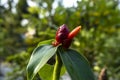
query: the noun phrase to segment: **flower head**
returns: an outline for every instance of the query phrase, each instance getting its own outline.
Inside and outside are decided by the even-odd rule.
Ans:
[[[66,25],[64,24],[58,28],[56,35],[56,41],[60,43],[62,42],[68,37],[69,31]]]
[[[79,26],[74,29],[70,32],[69,31],[66,25],[64,23],[63,25],[59,27],[56,33],[56,41],[52,43],[54,47],[55,46],[59,46],[57,45],[62,44],[63,47],[65,48],[69,48],[69,47],[71,44],[73,38],[77,35],[81,28],[81,26]]]

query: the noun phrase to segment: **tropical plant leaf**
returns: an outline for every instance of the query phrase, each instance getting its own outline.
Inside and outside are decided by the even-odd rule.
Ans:
[[[53,65],[45,64],[41,69],[39,72],[40,78],[43,80],[52,80],[52,76],[54,68],[54,66]]]
[[[41,79],[44,80],[52,80],[53,73],[54,67],[54,65],[45,64],[40,70],[38,73],[39,73]],[[59,75],[63,75],[65,72],[65,67],[63,65],[61,69],[61,74]]]
[[[47,40],[39,42],[37,46],[41,46],[47,44],[53,44],[51,43],[55,40],[53,39],[49,39],[51,40]]]
[[[66,69],[71,77],[72,80],[95,80],[94,77],[93,73],[89,65],[87,60],[80,54],[76,51],[70,49],[66,50],[65,50],[61,47],[58,48],[58,53],[59,53],[63,63],[65,65]]]
[[[33,51],[33,52],[31,56],[30,60],[27,66],[27,74],[28,72],[27,76],[28,80],[32,80],[34,77],[38,72],[47,62],[55,53],[57,49],[57,47],[53,47],[52,45],[43,45],[38,47]]]

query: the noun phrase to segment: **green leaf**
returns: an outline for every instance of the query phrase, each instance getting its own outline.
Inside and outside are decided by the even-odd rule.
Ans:
[[[40,42],[39,42],[37,46],[41,46],[47,44],[53,44],[51,43],[55,40],[53,39],[49,39],[51,40],[47,40]]]
[[[52,76],[54,68],[54,66],[52,65],[46,64],[44,67],[43,66],[39,72],[40,78],[43,80],[52,80]]]
[[[28,72],[27,76],[28,80],[32,80],[34,77],[38,72],[47,62],[55,53],[57,49],[57,47],[53,47],[52,45],[42,45],[44,46],[40,46],[35,49],[32,54],[29,62],[27,68],[27,72]]]
[[[73,80],[95,80],[94,77],[93,73],[89,65],[87,60],[80,54],[76,51],[70,49],[66,50],[65,50],[61,47],[58,48],[58,53],[59,53],[63,63],[65,66],[68,72],[72,79]]]
[[[52,80],[53,73],[54,67],[53,65],[45,64],[38,73],[39,73],[41,79],[44,80]],[[61,75],[60,73],[61,77],[65,72],[65,67],[63,65],[61,69]]]
[[[39,73],[41,79],[44,80],[52,80],[53,73],[54,67],[53,65],[45,64],[40,70],[38,73]],[[65,75],[65,68],[66,67],[62,66],[60,74],[62,76],[64,73]]]

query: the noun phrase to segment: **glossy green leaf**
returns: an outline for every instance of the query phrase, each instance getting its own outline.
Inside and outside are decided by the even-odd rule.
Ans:
[[[53,44],[51,43],[55,40],[53,39],[49,39],[51,40],[47,40],[39,42],[37,46],[41,46],[47,44]]]
[[[71,77],[72,80],[95,80],[94,77],[93,72],[92,72],[87,60],[80,54],[76,51],[70,49],[66,50],[62,50],[64,49],[61,47],[58,48],[58,53],[59,53],[63,63],[65,65],[66,69]]]
[[[54,65],[45,64],[38,73],[39,73],[41,79],[44,80],[52,80],[53,73],[54,67]],[[63,65],[61,69],[61,74],[59,75],[63,75],[65,72],[65,67]]]
[[[53,65],[45,64],[47,65],[43,66],[39,72],[40,78],[43,80],[52,80],[52,76],[54,68],[54,66]]]
[[[27,76],[28,80],[32,80],[34,77],[38,72],[47,62],[55,53],[57,49],[57,47],[53,47],[52,45],[42,45],[44,46],[40,46],[35,49],[32,54],[29,62],[27,68],[27,72],[28,72]]]

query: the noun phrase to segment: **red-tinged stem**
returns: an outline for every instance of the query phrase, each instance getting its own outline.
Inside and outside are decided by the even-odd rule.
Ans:
[[[81,28],[81,26],[79,26],[77,27],[71,31],[68,35],[68,39],[73,39],[75,35],[76,36],[77,35]]]
[[[56,41],[54,41],[53,43],[52,41],[52,45],[55,47],[59,45],[60,43]]]

